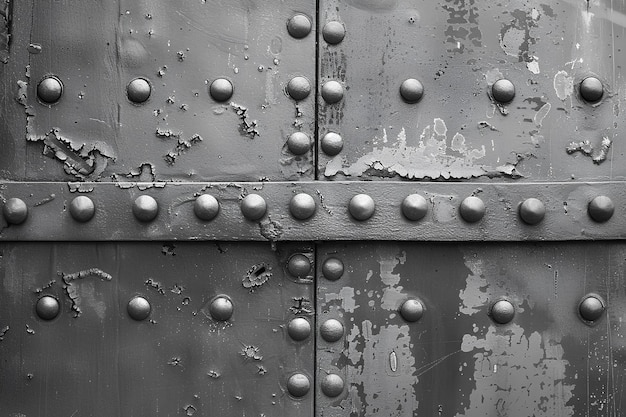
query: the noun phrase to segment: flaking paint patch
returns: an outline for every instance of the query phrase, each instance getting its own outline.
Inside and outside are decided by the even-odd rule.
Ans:
[[[556,94],[559,99],[563,101],[570,97],[574,91],[574,77],[570,77],[566,71],[560,70],[555,74],[553,82],[553,86]]]
[[[331,301],[341,301],[341,309],[349,313],[353,313],[359,306],[356,304],[355,297],[355,292],[354,288],[350,287],[344,287],[337,293],[329,293],[325,294],[325,302],[328,303]]]

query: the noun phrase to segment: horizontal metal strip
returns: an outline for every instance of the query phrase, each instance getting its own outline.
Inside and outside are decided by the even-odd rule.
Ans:
[[[3,206],[3,223],[0,240],[9,241],[39,240],[58,241],[189,240],[256,241],[404,240],[409,241],[484,241],[621,239],[626,236],[626,182],[583,183],[521,183],[507,184],[372,182],[179,183],[5,183],[0,183]],[[198,197],[206,194],[213,197]]]

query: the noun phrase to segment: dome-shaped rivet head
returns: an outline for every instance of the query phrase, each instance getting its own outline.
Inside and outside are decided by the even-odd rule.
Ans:
[[[39,100],[47,104],[51,104],[57,102],[61,98],[63,91],[63,84],[57,77],[53,76],[48,76],[39,82],[37,89],[37,95]]]
[[[428,210],[428,204],[426,199],[422,196],[418,194],[411,194],[406,197],[403,201],[401,207],[403,215],[409,220],[416,221],[422,219],[426,214]]]
[[[422,304],[419,300],[415,299],[408,299],[400,306],[399,312],[403,319],[408,322],[415,322],[420,320],[424,312],[424,308]]]
[[[344,329],[343,324],[339,321],[335,319],[327,319],[320,327],[320,334],[325,341],[330,342],[335,342],[339,340],[343,337],[344,333]]]
[[[146,79],[142,78],[135,78],[128,84],[127,89],[127,96],[129,100],[135,103],[142,103],[148,100],[151,94],[151,85]]]
[[[69,209],[71,215],[76,221],[81,222],[86,222],[92,219],[95,214],[95,206],[93,202],[89,197],[85,196],[78,196],[71,201]]]
[[[329,397],[337,397],[343,392],[344,388],[344,381],[339,375],[335,374],[328,374],[322,379],[321,384],[321,389],[324,394]]]
[[[419,80],[411,78],[403,81],[400,87],[400,93],[403,99],[408,103],[417,103],[422,97],[424,92],[424,88],[422,84]]]
[[[230,319],[233,313],[233,304],[229,297],[222,295],[214,297],[210,304],[209,311],[212,318],[219,321],[225,321]]]
[[[240,208],[243,215],[246,219],[253,221],[261,219],[266,213],[267,207],[266,203],[264,198],[257,194],[248,194],[241,202]]]
[[[485,213],[486,209],[483,201],[479,197],[471,196],[464,199],[460,207],[460,213],[463,219],[468,222],[473,223],[478,221],[482,219]]]
[[[5,219],[8,223],[16,225],[23,223],[26,219],[28,215],[28,209],[24,201],[18,198],[9,198],[5,203],[3,209],[3,214]]]
[[[324,100],[329,104],[338,103],[343,97],[344,92],[342,86],[339,82],[332,80],[333,81],[328,81],[323,84],[321,88],[321,94]]]
[[[543,220],[546,214],[546,210],[544,204],[539,200],[535,198],[529,198],[522,203],[519,208],[519,215],[522,220],[529,225],[533,225],[537,224]]]
[[[321,141],[321,146],[322,150],[325,154],[330,156],[334,156],[338,154],[342,151],[343,147],[343,141],[342,137],[338,134],[333,132],[329,132],[324,135]]]
[[[292,276],[299,277],[306,277],[309,273],[311,269],[310,261],[308,257],[302,254],[295,254],[290,257],[288,261],[287,268],[289,272]]]
[[[311,141],[308,135],[302,132],[293,132],[289,137],[287,141],[287,146],[290,152],[295,155],[301,155],[305,154],[310,151],[311,145]]]
[[[337,21],[329,21],[324,27],[322,31],[323,37],[326,42],[333,45],[340,43],[344,39],[345,35],[345,28],[343,24]]]
[[[291,79],[288,83],[287,88],[287,92],[289,96],[293,99],[297,101],[303,100],[308,97],[311,91],[310,83],[306,77],[298,76]]]
[[[374,214],[375,210],[375,203],[373,199],[368,195],[364,194],[359,194],[352,197],[349,203],[349,211],[352,217],[357,220],[362,221],[369,219]]]
[[[57,317],[61,308],[57,299],[51,296],[43,296],[37,301],[36,306],[36,312],[39,317],[44,320],[51,320]]]
[[[296,373],[289,378],[287,382],[287,388],[289,393],[294,397],[302,397],[307,394],[310,389],[310,382],[307,376],[300,373]]]
[[[603,87],[602,83],[598,78],[594,77],[586,77],[580,84],[579,90],[581,96],[585,101],[590,102],[597,102],[602,98],[603,94]]]
[[[215,101],[222,102],[229,100],[232,97],[234,89],[232,84],[229,80],[222,78],[218,78],[213,81],[210,85],[209,90],[210,95]]]
[[[142,195],[137,197],[133,205],[132,210],[135,217],[139,220],[143,222],[147,222],[151,221],[155,219],[157,215],[159,210],[157,201],[153,197],[146,195]]]
[[[316,211],[316,205],[315,201],[311,195],[304,193],[300,193],[295,195],[294,195],[290,201],[290,211],[293,217],[300,220],[305,220],[310,218]]]
[[[342,277],[344,270],[344,265],[342,261],[336,258],[332,257],[325,260],[322,266],[322,273],[325,278],[329,280],[335,281]]]
[[[506,79],[500,79],[495,82],[492,86],[491,92],[494,100],[500,103],[509,103],[514,99],[515,95],[515,88],[512,82]]]
[[[509,323],[514,317],[515,313],[515,309],[513,305],[510,301],[506,300],[500,300],[495,303],[491,306],[490,314],[492,318],[496,323],[503,324]]]
[[[220,207],[218,202],[216,198],[209,194],[202,194],[195,199],[194,206],[194,213],[199,219],[209,221],[215,218],[219,212]]]
[[[308,338],[311,332],[311,326],[308,320],[302,317],[298,317],[291,320],[288,325],[288,333],[291,338],[296,341],[302,341]]]
[[[151,311],[151,306],[149,302],[146,298],[139,296],[135,296],[128,302],[127,309],[128,314],[133,320],[141,321],[145,319],[150,315]]]
[[[595,321],[599,319],[603,314],[605,310],[605,304],[601,297],[597,295],[586,295],[580,303],[579,307],[579,311],[580,315],[584,320],[589,321]]]
[[[614,204],[610,198],[605,196],[597,196],[589,203],[588,208],[588,213],[590,217],[594,220],[598,222],[603,222],[607,221],[611,218],[614,213],[615,208]]]
[[[289,34],[293,37],[299,39],[306,37],[310,33],[312,28],[312,24],[309,18],[302,14],[296,14],[288,20],[287,25],[287,29]]]

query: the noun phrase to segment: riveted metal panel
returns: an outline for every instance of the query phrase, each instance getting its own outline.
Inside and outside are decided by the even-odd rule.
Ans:
[[[623,362],[624,264],[626,249],[622,243],[497,244],[353,243],[325,243],[318,248],[317,323],[318,327],[317,412],[320,416],[347,416],[381,414],[396,416],[436,415],[465,416],[536,416],[621,415],[624,395],[620,388],[624,373]],[[590,295],[607,307],[595,321],[584,321],[579,310],[583,298]],[[511,321],[501,324],[507,316],[490,308],[501,300],[515,308]],[[421,318],[416,319],[415,310],[401,308],[407,300],[418,300],[423,308]],[[327,321],[334,319],[343,325],[343,332],[328,332]],[[334,391],[330,375],[337,375],[345,382]],[[336,273],[336,260],[343,262],[343,274]]]
[[[343,139],[343,151],[319,154],[320,179],[365,179],[458,180],[477,179],[543,181],[606,179],[624,179],[622,138],[624,134],[621,111],[624,104],[624,54],[620,52],[625,32],[623,18],[626,8],[623,2],[599,1],[489,1],[451,0],[414,2],[401,0],[322,0],[320,4],[320,32],[328,23],[344,25],[346,35],[341,42],[328,42],[320,33],[319,56],[319,143],[323,147],[326,133],[338,133]],[[604,89],[601,99],[581,94],[580,85],[586,77],[595,77]],[[335,80],[343,86],[343,98],[334,104],[323,99],[324,84]],[[508,101],[507,92],[493,94],[492,87],[500,79],[509,80],[514,87],[514,98],[509,102],[497,101],[496,96]],[[420,100],[416,86],[408,86],[406,99],[400,93],[403,82],[409,79],[419,80],[424,89]]]
[[[0,400],[3,415],[158,416],[223,414],[227,415],[312,415],[313,391],[297,398],[289,393],[288,380],[293,373],[304,374],[313,383],[313,334],[296,341],[289,336],[289,321],[299,316],[314,326],[312,276],[305,274],[298,278],[288,273],[286,266],[290,256],[299,253],[314,261],[309,246],[281,245],[275,252],[266,244],[194,244],[152,243],[96,243],[88,245],[71,243],[43,243],[3,244],[1,248],[0,354],[2,361]],[[59,301],[60,311],[53,320],[42,320],[36,311],[37,301],[46,295]],[[146,298],[152,308],[144,320],[134,320],[127,310],[129,301],[137,296]],[[232,304],[232,316],[222,321],[212,317],[212,303],[216,296],[227,296]]]

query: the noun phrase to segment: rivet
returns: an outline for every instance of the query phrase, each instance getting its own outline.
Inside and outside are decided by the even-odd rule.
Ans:
[[[306,37],[310,33],[312,28],[312,24],[309,18],[302,14],[296,14],[289,19],[287,23],[287,29],[289,34],[293,37],[299,39]]]
[[[500,324],[505,324],[510,322],[514,317],[515,313],[515,309],[513,305],[510,301],[506,300],[499,300],[493,304],[490,310],[490,315],[494,321]]]
[[[8,223],[16,225],[23,223],[26,219],[28,215],[28,209],[24,201],[18,198],[9,198],[5,203],[3,209],[3,213],[4,217]]]
[[[611,218],[614,213],[615,208],[614,204],[610,198],[605,196],[597,196],[589,203],[588,208],[588,213],[591,218],[597,222],[603,222],[607,221]]]
[[[287,141],[287,146],[290,152],[295,155],[302,155],[307,153],[310,149],[311,145],[311,141],[309,137],[306,133],[300,132],[293,132],[289,137]]]
[[[310,218],[316,211],[316,204],[314,198],[308,194],[304,193],[300,193],[293,196],[290,201],[290,211],[293,217],[300,220],[305,220]]]
[[[47,76],[38,83],[37,90],[37,95],[40,100],[45,103],[50,104],[57,102],[61,98],[63,91],[63,84],[57,77],[53,76]]]
[[[322,273],[325,278],[329,280],[335,281],[342,277],[344,270],[344,265],[342,261],[334,257],[332,257],[325,260],[322,266]]]
[[[146,195],[141,195],[135,199],[132,209],[133,213],[137,219],[143,222],[148,222],[154,220],[158,214],[158,204],[154,198],[150,196]]]
[[[291,338],[296,341],[302,341],[308,338],[311,332],[311,326],[308,320],[302,317],[298,317],[291,320],[288,325],[288,333]]]
[[[302,254],[295,254],[290,257],[288,261],[287,268],[289,272],[292,276],[299,277],[306,277],[309,273],[311,269],[310,261],[308,257]]]
[[[234,89],[232,84],[229,80],[222,78],[218,78],[213,81],[210,85],[209,90],[210,95],[215,101],[222,102],[229,100],[232,97]]]
[[[302,397],[307,394],[310,388],[310,382],[307,376],[300,373],[296,373],[289,378],[287,382],[287,388],[290,394],[295,397]]]
[[[267,210],[267,206],[264,198],[257,194],[248,194],[241,202],[240,208],[243,215],[249,220],[253,221],[258,220],[264,216]]]
[[[334,156],[338,154],[342,151],[343,147],[343,141],[342,137],[338,134],[333,132],[329,132],[324,135],[321,141],[321,146],[322,150],[325,154],[330,156]]]
[[[36,306],[36,312],[39,317],[44,320],[51,320],[57,317],[61,308],[57,299],[51,296],[43,296],[37,301]]]
[[[460,213],[463,219],[468,222],[472,223],[481,220],[485,213],[486,209],[483,201],[479,197],[471,196],[464,199],[460,207]]]
[[[422,304],[419,300],[415,299],[409,299],[404,301],[399,310],[400,314],[405,321],[411,322],[415,322],[421,319],[424,312],[424,308]]]
[[[602,98],[603,94],[603,87],[602,83],[598,78],[594,77],[586,77],[580,84],[579,89],[581,96],[585,101],[590,102],[597,102]]]
[[[537,224],[543,220],[546,214],[546,210],[544,204],[539,200],[535,198],[529,198],[522,203],[519,208],[519,215],[522,220],[529,225],[533,225]]]
[[[215,320],[222,321],[226,321],[231,318],[234,308],[232,302],[228,296],[222,295],[217,296],[211,301],[209,309],[210,314]]]
[[[310,83],[306,77],[298,76],[291,79],[288,83],[287,88],[287,92],[291,98],[297,101],[303,100],[308,97],[311,91]]]
[[[140,321],[144,320],[150,315],[151,311],[151,306],[149,302],[146,298],[139,296],[134,296],[128,303],[127,307],[127,311],[130,317],[135,320]]]
[[[142,103],[146,101],[150,97],[151,93],[151,86],[147,80],[143,78],[135,78],[128,84],[127,89],[127,96],[129,100],[135,103]]]
[[[375,202],[369,195],[365,194],[359,194],[352,197],[349,203],[349,212],[353,218],[359,221],[364,221],[370,218],[374,214],[375,210]]]
[[[423,84],[419,80],[410,78],[403,81],[400,87],[400,93],[403,99],[408,103],[417,103],[422,98],[424,90]]]
[[[506,79],[500,79],[495,82],[492,86],[491,92],[493,97],[497,102],[504,103],[509,103],[514,99],[515,95],[515,88],[512,82]]]
[[[219,204],[216,198],[209,194],[202,194],[195,199],[194,206],[194,213],[199,219],[209,221],[215,218],[219,212],[220,208]]]
[[[336,397],[340,395],[343,391],[344,387],[344,381],[339,375],[335,374],[328,374],[322,379],[321,386],[322,391],[326,396],[331,397]]]
[[[338,103],[343,97],[343,88],[341,84],[336,81],[332,80],[324,83],[321,88],[321,94],[324,100],[329,104]]]
[[[337,21],[331,21],[326,23],[322,31],[323,37],[326,42],[333,45],[340,43],[344,39],[345,35],[345,28],[343,24]]]
[[[71,215],[76,221],[81,222],[86,222],[92,219],[95,214],[95,206],[93,202],[89,197],[85,196],[78,196],[71,201],[69,209]]]
[[[405,217],[410,220],[415,221],[422,219],[426,214],[428,210],[428,204],[425,198],[418,194],[411,194],[406,197],[403,201],[401,206],[402,212]]]
[[[335,319],[327,319],[320,327],[320,334],[325,341],[330,342],[335,342],[339,340],[343,337],[344,333],[344,329],[343,324],[339,321]]]
[[[605,304],[601,297],[597,295],[593,294],[589,294],[584,297],[579,306],[579,312],[582,318],[587,321],[595,321],[599,319],[603,314],[605,310]]]

